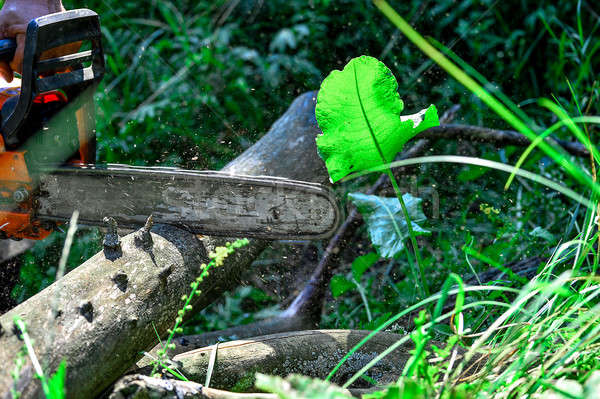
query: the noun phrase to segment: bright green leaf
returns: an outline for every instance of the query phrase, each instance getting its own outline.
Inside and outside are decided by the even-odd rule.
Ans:
[[[325,162],[332,181],[337,181],[350,173],[359,171],[391,162],[407,141],[426,128],[439,124],[436,107],[432,105],[427,109],[416,114],[402,117],[400,115],[404,106],[397,92],[397,81],[391,72],[383,63],[372,57],[362,56],[353,59],[340,71],[334,69],[323,82],[317,98],[316,117],[323,134],[317,137],[317,145],[320,155]],[[374,138],[376,139],[384,159],[383,160],[378,150]]]
[[[349,197],[365,220],[372,243],[381,257],[392,258],[404,249],[404,240],[409,237],[407,224],[403,214],[399,200],[396,198],[388,198],[358,193],[350,193]],[[425,221],[426,217],[421,209],[421,199],[413,196],[407,193],[403,195],[403,199],[406,205],[415,235],[431,234],[430,232],[416,223]]]
[[[66,368],[67,365],[65,360],[63,360],[54,374],[48,380],[48,384],[49,394],[47,399],[64,399],[66,396],[65,388]]]
[[[365,255],[357,257],[353,262],[351,267],[352,269],[353,276],[356,281],[360,281],[361,276],[363,275],[365,271],[376,263],[379,258],[379,256],[375,253],[372,252]]]
[[[295,374],[290,375],[284,379],[277,376],[268,376],[257,372],[255,386],[260,389],[267,392],[276,393],[280,399],[352,399],[352,396],[345,390],[331,383],[321,380]]]
[[[344,276],[336,275],[331,278],[330,283],[332,295],[335,299],[336,298],[353,289],[356,287],[354,283],[348,280]]]

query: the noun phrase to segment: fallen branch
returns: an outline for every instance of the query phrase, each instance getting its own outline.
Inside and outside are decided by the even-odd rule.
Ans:
[[[293,373],[300,374],[316,378],[324,378],[347,353],[359,342],[368,335],[371,331],[351,330],[306,330],[255,337],[251,339],[228,342],[187,352],[174,356],[173,361],[179,371],[189,379],[198,382],[204,382],[212,353],[216,349],[216,359],[211,379],[210,386],[220,389],[242,391],[248,392],[254,389],[254,377],[256,372],[273,375],[286,376]],[[375,335],[347,360],[331,381],[338,384],[344,382],[358,371],[377,355],[398,341],[403,336],[393,333],[380,332]],[[411,355],[410,350],[414,345],[410,342],[393,351],[368,371],[367,375],[382,384],[394,382],[399,376],[404,365]]]
[[[207,260],[207,253],[226,240],[207,237],[199,238],[183,230],[169,226],[157,226],[149,233],[153,243],[150,249],[136,243],[135,233],[122,238],[120,250],[100,252],[60,280],[36,295],[0,317],[0,362],[4,365],[0,370],[0,395],[10,398],[10,389],[14,382],[22,398],[38,398],[41,393],[41,387],[28,357],[18,374],[18,381],[14,381],[12,375],[14,360],[23,345],[16,333],[13,324],[13,317],[18,315],[25,321],[28,331],[35,343],[34,348],[46,373],[54,373],[62,359],[67,361],[66,394],[71,398],[93,397],[113,382],[139,359],[139,353],[156,344],[155,327],[161,337],[171,327],[181,304],[180,297],[189,292],[189,285],[199,274],[200,265]],[[322,182],[327,180],[325,169],[316,152],[315,137],[319,131],[314,118],[315,94],[308,93],[299,97],[263,138],[225,168],[228,172],[249,175],[270,175]],[[267,244],[263,241],[252,240],[250,244],[229,257],[221,267],[214,269],[199,287],[202,292],[193,303],[195,311],[204,308],[237,283],[238,277],[251,263]]]
[[[528,146],[531,142],[528,138],[518,132],[506,130],[499,130],[483,127],[467,125],[449,124],[442,124],[442,125],[430,128],[421,133],[418,137],[427,138],[431,140],[438,139],[454,139],[452,140],[462,139],[475,142],[482,142],[494,144],[497,146],[504,146],[511,145],[523,147]],[[578,142],[574,142],[547,137],[547,141],[554,142],[571,154],[580,157],[589,157],[589,152],[584,145]]]

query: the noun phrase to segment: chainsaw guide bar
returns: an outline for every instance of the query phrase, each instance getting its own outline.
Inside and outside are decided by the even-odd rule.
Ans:
[[[152,214],[155,222],[179,226],[197,234],[274,239],[321,239],[333,235],[340,221],[339,208],[331,191],[322,185],[273,177],[233,175],[223,172],[185,170],[165,167],[141,167],[111,164],[96,164],[96,131],[93,93],[104,75],[105,69],[99,16],[91,10],[77,9],[43,16],[30,21],[27,28],[20,89],[9,88],[0,96],[0,238],[44,240],[59,223],[68,222],[75,210],[79,211],[80,224],[101,226],[105,217],[113,217],[121,229],[137,229]],[[0,40],[0,61],[11,62],[16,43],[12,40]],[[38,56],[44,52],[62,46],[70,48],[68,54],[48,59]],[[82,41],[90,47],[82,50]]]
[[[38,187],[36,219],[57,222],[68,222],[74,210],[80,211],[79,223],[94,226],[104,225],[103,218],[107,216],[113,217],[120,227],[133,229],[142,226],[149,215],[153,215],[154,222],[180,226],[196,234],[273,239],[318,239],[330,237],[335,232],[340,220],[339,210],[333,192],[322,185],[274,177],[232,175],[225,172],[184,170],[175,168],[157,167],[142,167],[112,164],[83,166],[63,167],[38,174]]]

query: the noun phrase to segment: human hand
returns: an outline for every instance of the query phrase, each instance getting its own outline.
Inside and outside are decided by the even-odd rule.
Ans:
[[[8,82],[12,82],[14,73],[15,72],[21,73],[24,53],[25,40],[25,36],[28,24],[31,20],[41,16],[65,10],[62,4],[61,0],[6,0],[0,12],[0,39],[9,38],[15,38],[17,43],[17,47],[14,58],[11,62],[0,61],[0,76]],[[44,53],[44,58],[48,58],[61,55],[65,52],[59,48],[48,52]]]

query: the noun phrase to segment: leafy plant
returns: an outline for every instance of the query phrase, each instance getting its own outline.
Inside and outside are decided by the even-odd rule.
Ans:
[[[446,280],[438,299],[432,320],[426,324],[424,311],[415,322],[416,330],[410,335],[416,346],[402,376],[418,375],[419,380],[400,379],[396,387],[373,397],[399,397],[400,389],[406,381],[416,387],[410,397],[439,397],[444,398],[469,397],[476,394],[482,397],[558,397],[581,398],[583,394],[582,383],[563,378],[571,373],[577,374],[581,367],[596,369],[580,351],[587,345],[593,345],[598,337],[600,315],[597,298],[598,286],[590,276],[576,276],[585,264],[592,270],[597,270],[598,258],[592,245],[597,239],[598,234],[595,226],[597,203],[595,194],[592,200],[578,199],[587,206],[582,230],[576,239],[559,246],[545,268],[532,280],[523,287],[516,298],[508,303],[485,300],[477,304],[484,307],[501,306],[507,309],[487,327],[473,335],[475,340],[457,365],[450,361],[445,364],[447,368],[443,382],[439,384],[434,377],[437,373],[424,360],[425,344],[431,339],[429,333],[441,319],[450,319],[452,329],[460,335],[464,334],[464,315],[476,302],[464,305],[464,292],[480,290],[484,287],[463,287],[459,277],[454,277],[459,286],[458,291],[450,289],[450,281]],[[528,122],[508,113],[485,91],[465,77],[464,73],[428,48],[425,40],[417,33],[383,1],[374,2],[406,34],[461,81],[483,98],[512,124],[526,127]],[[474,384],[460,384],[456,382],[470,360],[483,349],[488,355],[483,360],[485,365],[477,375]],[[407,339],[405,337],[381,353],[343,386],[348,386],[372,365]],[[458,293],[454,312],[442,314],[442,306],[451,290]],[[549,155],[568,172],[573,172],[574,165],[562,155]],[[565,262],[572,263],[571,271],[553,279],[555,269]],[[456,342],[450,339],[444,350],[434,349],[443,359]],[[553,111],[573,126],[575,122],[554,106]],[[479,209],[487,209],[488,217],[499,214],[483,202]],[[579,131],[575,136],[587,146],[588,140]],[[377,330],[384,328],[397,319],[398,315],[384,323]],[[478,253],[469,252],[490,263],[494,261]],[[574,370],[565,366],[572,363],[578,365]],[[362,343],[350,350],[352,354]],[[594,171],[595,156],[591,160]],[[588,380],[591,388],[594,384],[593,380]],[[577,198],[572,191],[570,197]],[[577,311],[583,307],[583,314]],[[328,378],[336,371],[336,366]],[[521,112],[514,113],[522,117]],[[515,175],[521,172],[513,170]],[[473,328],[482,326],[475,324]]]
[[[323,134],[317,137],[317,148],[327,167],[331,180],[335,182],[350,173],[365,170],[375,166],[391,162],[407,141],[420,132],[439,123],[435,106],[413,115],[401,116],[404,106],[397,92],[398,87],[397,82],[391,71],[381,62],[372,57],[362,56],[349,61],[342,71],[334,71],[323,81],[317,98],[316,117]]]
[[[317,98],[316,117],[323,134],[317,137],[317,146],[319,153],[325,162],[332,181],[336,181],[352,172],[358,172],[391,162],[407,141],[426,128],[439,124],[436,107],[432,105],[428,109],[413,115],[401,117],[400,113],[404,108],[397,92],[397,82],[390,70],[382,63],[373,57],[361,56],[350,61],[342,71],[333,71],[323,82]],[[408,211],[398,184],[390,168],[386,172],[391,182],[403,213],[419,273],[423,294],[428,295],[428,290],[423,265]],[[406,251],[409,262],[413,264],[410,252]]]

